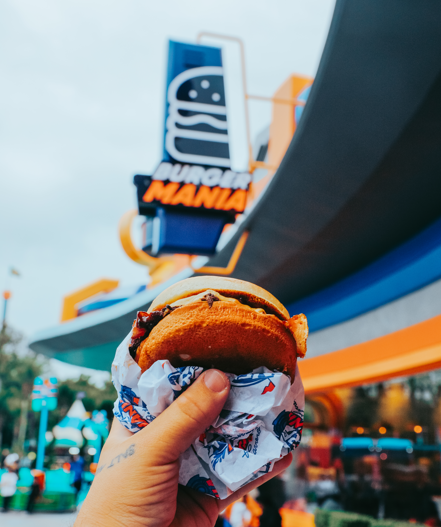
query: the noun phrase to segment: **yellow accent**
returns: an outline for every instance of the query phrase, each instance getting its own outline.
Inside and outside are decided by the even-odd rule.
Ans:
[[[264,101],[281,104],[285,104],[293,106],[304,106],[306,105],[306,101],[302,101],[296,98],[289,98],[271,97],[252,95],[247,94],[246,97],[247,99],[251,99]]]
[[[312,84],[313,79],[311,78],[296,76],[291,76],[279,89],[273,97],[269,97],[257,95],[252,95],[247,92],[247,82],[245,64],[245,50],[243,41],[236,37],[208,32],[200,32],[197,37],[198,44],[205,37],[235,42],[239,45],[241,60],[245,119],[249,158],[249,172],[252,174],[256,168],[265,168],[274,173],[278,167],[286,151],[295,130],[295,117],[294,119],[295,106],[305,106],[306,102],[298,100],[297,97],[305,87]],[[274,143],[272,155],[268,150],[269,159],[269,163],[254,161],[252,153],[252,147],[249,117],[249,109],[248,102],[250,99],[263,101],[272,102],[273,106],[273,117],[270,129],[270,145]]]
[[[245,231],[242,235],[237,244],[231,256],[230,260],[226,268],[218,267],[213,267],[207,266],[196,269],[192,266],[193,270],[197,273],[204,273],[220,275],[228,275],[232,274],[235,268],[240,257],[248,237],[249,232]]]
[[[319,390],[370,383],[395,377],[405,375],[410,375],[433,369],[441,366],[441,345],[437,345],[426,349],[419,350],[402,356],[384,360],[379,360],[372,364],[349,368],[345,370],[322,375],[312,376],[306,379],[302,376],[305,392],[309,393]],[[302,363],[299,363],[300,371],[302,371]],[[332,352],[328,355],[332,356]]]
[[[143,251],[137,248],[133,243],[131,236],[131,228],[133,221],[138,216],[138,211],[134,209],[125,213],[122,217],[119,224],[119,229],[120,241],[124,250],[130,259],[141,265],[147,266],[151,272],[153,272],[166,262],[169,262],[169,259],[152,257]]]
[[[151,281],[148,285],[148,289],[151,289],[170,278],[181,270],[189,266],[191,260],[191,256],[187,255],[175,254],[172,258],[168,259],[163,258],[163,263],[155,271],[150,273]]]
[[[131,229],[132,223],[138,214],[138,210],[134,209],[124,214],[120,221],[119,228],[120,241],[125,252],[130,259],[139,264],[148,267],[151,281],[147,287],[150,289],[166,280],[178,272],[185,267],[189,265],[191,258],[187,255],[174,255],[168,258],[164,257],[156,258],[149,255],[135,246],[131,237]]]
[[[305,512],[287,509],[282,507],[279,511],[282,519],[282,527],[315,527],[314,514]]]
[[[398,376],[411,375],[441,367],[441,315],[432,318],[390,334],[337,351],[316,357],[299,361],[299,367],[305,391],[307,393],[382,381]]]
[[[313,78],[304,77],[293,75],[286,80],[276,92],[272,99],[273,103],[272,118],[270,129],[270,135],[268,153],[268,164],[271,166],[279,166],[291,141],[296,129],[295,114],[295,106],[304,106],[306,102],[297,100],[298,95],[308,86],[312,84]]]
[[[119,280],[101,279],[70,294],[64,297],[61,318],[61,322],[64,322],[73,319],[77,317],[77,304],[97,294],[110,292],[117,288],[119,284]]]

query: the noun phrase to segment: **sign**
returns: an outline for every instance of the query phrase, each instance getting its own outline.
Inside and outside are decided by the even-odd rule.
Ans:
[[[177,207],[187,209],[223,211],[233,215],[244,211],[251,179],[251,175],[247,172],[241,173],[214,167],[204,167],[196,165],[190,165],[172,164],[168,162],[162,162],[152,176],[136,176],[134,181],[137,188],[139,209],[141,214],[154,216],[156,207],[161,206]]]
[[[215,254],[219,238],[226,224],[234,222],[236,214],[244,213],[252,176],[248,172],[241,173],[230,170],[230,157],[226,101],[223,74],[221,49],[215,47],[187,44],[170,41],[166,87],[166,101],[163,152],[163,159],[153,175],[136,175],[134,179],[137,190],[139,214],[147,216],[143,250],[154,256],[171,253],[207,255]]]
[[[32,411],[41,411],[42,407],[46,406],[48,410],[54,410],[57,406],[57,397],[58,391],[57,386],[58,382],[56,378],[54,377],[44,379],[40,377],[35,377],[34,384],[31,396],[32,398]]]

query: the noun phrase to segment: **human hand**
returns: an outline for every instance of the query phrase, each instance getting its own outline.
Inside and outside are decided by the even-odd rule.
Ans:
[[[148,426],[136,434],[132,434],[115,419],[108,439],[103,449],[95,479],[75,523],[75,527],[112,527],[116,526],[135,527],[213,527],[219,513],[230,504],[288,467],[292,458],[291,454],[276,463],[272,472],[245,486],[224,500],[217,500],[194,490],[178,485],[179,457],[211,424],[220,413],[230,390],[228,378],[219,370],[207,370],[188,389]]]

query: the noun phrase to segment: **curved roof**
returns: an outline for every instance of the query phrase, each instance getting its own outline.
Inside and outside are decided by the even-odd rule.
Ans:
[[[301,121],[288,151],[264,196],[241,228],[250,229],[250,238],[232,277],[243,277],[264,287],[285,303],[296,301],[329,286],[366,266],[426,228],[441,216],[441,202],[438,198],[441,188],[441,126],[441,5],[431,2],[423,8],[411,2],[352,1],[340,0],[337,4],[323,56]],[[209,265],[224,265],[236,241],[236,236]]]
[[[225,267],[242,232],[249,229],[249,238],[232,276],[253,282],[267,289],[292,309],[306,312],[318,337],[324,332],[338,331],[339,325],[360,323],[378,310],[397,305],[398,299],[440,278],[437,262],[440,245],[437,241],[441,211],[441,44],[441,3],[434,1],[416,3],[409,0],[397,2],[338,0],[320,66],[299,126],[282,163],[262,197],[240,224],[230,231],[230,239],[223,248],[207,265]],[[170,281],[152,290],[145,291],[126,301],[36,335],[30,345],[35,350],[73,363],[108,370],[116,346],[126,334],[137,311],[146,309],[154,297],[171,283],[194,274],[187,268]],[[320,370],[315,362],[325,356],[302,361],[305,376]],[[333,340],[327,340],[328,351],[335,349]],[[411,309],[412,303],[405,301],[406,309]]]

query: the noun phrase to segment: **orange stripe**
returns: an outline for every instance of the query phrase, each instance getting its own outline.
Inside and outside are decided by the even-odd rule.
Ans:
[[[299,367],[305,389],[309,393],[333,388],[356,385],[384,380],[397,376],[413,374],[441,367],[441,314],[423,322],[375,339],[318,357],[299,361]]]

